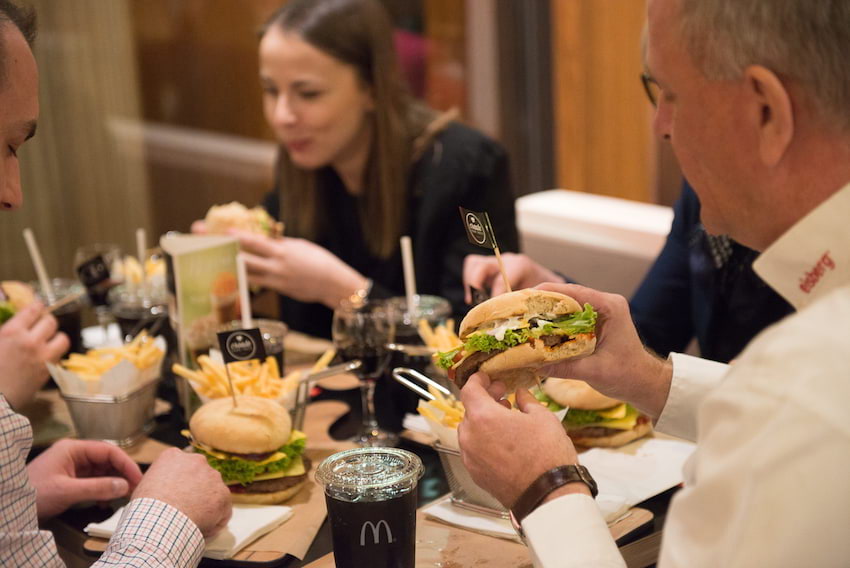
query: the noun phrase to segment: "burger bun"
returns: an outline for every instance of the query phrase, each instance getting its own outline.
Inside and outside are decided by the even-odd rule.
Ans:
[[[244,454],[273,452],[287,443],[291,435],[292,426],[289,412],[275,400],[251,396],[238,396],[235,409],[232,397],[216,399],[201,406],[192,417],[189,424],[190,430],[194,439],[215,449],[226,452]]]

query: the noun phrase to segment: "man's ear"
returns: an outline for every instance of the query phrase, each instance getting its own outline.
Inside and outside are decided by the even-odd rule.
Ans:
[[[752,102],[752,116],[758,130],[759,153],[764,164],[769,167],[777,165],[789,147],[794,134],[794,112],[790,95],[781,80],[771,71],[759,65],[754,65],[745,69],[744,76],[746,93]]]

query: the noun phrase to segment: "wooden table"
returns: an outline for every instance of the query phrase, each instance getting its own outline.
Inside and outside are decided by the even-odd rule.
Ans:
[[[463,567],[468,566],[501,566],[520,567],[531,566],[530,554],[525,546],[513,541],[486,536],[429,519],[420,511],[417,518],[417,566]],[[309,405],[304,427],[311,448],[343,449],[354,445],[332,439],[327,428],[348,411],[348,405],[337,401],[323,401]],[[70,567],[89,566],[95,559],[80,552],[87,535],[60,521],[53,521],[49,527],[56,535],[61,554]],[[655,530],[649,536],[622,547],[621,551],[630,567],[648,566],[656,561],[660,544],[660,531]],[[152,439],[147,439],[130,449],[130,454],[141,463],[149,463],[170,446]],[[628,532],[633,526],[640,526],[652,518],[651,513],[636,509],[633,518],[619,527],[620,533]],[[349,376],[326,380],[323,385],[327,389],[344,389],[357,385]],[[313,547],[319,554],[330,549],[329,531],[325,529],[318,535]],[[312,568],[328,568],[334,565],[332,552],[305,566]],[[293,568],[306,564],[293,561],[284,565]]]

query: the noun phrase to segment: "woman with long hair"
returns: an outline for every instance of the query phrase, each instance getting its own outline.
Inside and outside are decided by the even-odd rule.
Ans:
[[[447,297],[457,314],[463,311],[462,265],[465,254],[480,251],[468,243],[457,206],[490,213],[502,250],[516,250],[518,242],[506,154],[500,146],[477,131],[453,121],[450,114],[438,114],[410,97],[397,65],[390,19],[378,0],[291,0],[272,15],[261,32],[259,53],[264,113],[280,144],[276,187],[263,202],[269,213],[285,223],[285,237],[277,239],[239,234],[252,284],[276,290],[282,295],[281,316],[292,328],[316,336],[329,336],[332,311],[342,300],[358,292],[380,297],[404,295],[399,237],[409,234],[413,240],[418,293]]]

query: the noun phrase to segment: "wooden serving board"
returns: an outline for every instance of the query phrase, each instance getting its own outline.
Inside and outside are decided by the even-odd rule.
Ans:
[[[452,526],[430,519],[420,510],[417,515],[417,527],[416,566],[506,566],[524,568],[532,566],[531,556],[526,546],[514,541],[489,536]],[[610,527],[611,533],[615,540],[651,522],[653,518],[652,512],[639,508],[633,508],[628,515]],[[310,564],[305,568],[331,568],[335,567],[333,552]]]

